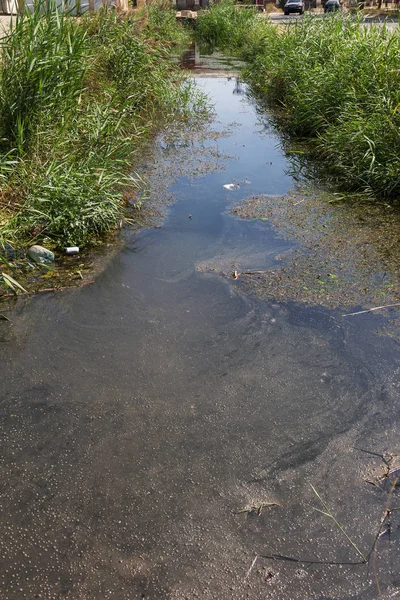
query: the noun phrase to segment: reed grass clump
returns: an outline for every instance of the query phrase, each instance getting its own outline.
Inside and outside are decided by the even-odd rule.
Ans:
[[[22,243],[45,238],[55,245],[83,245],[93,236],[108,230],[115,224],[123,209],[122,197],[139,186],[137,178],[129,175],[134,158],[149,136],[162,121],[188,115],[196,95],[171,57],[175,46],[185,42],[188,36],[171,17],[170,10],[159,5],[123,16],[109,9],[78,19],[57,9],[55,0],[42,3],[36,3],[32,13],[28,10],[14,22],[9,35],[2,40],[0,62],[0,204],[2,212],[0,239]],[[197,96],[201,108],[205,108],[204,99]]]
[[[252,34],[258,23],[257,14],[251,7],[244,9],[235,4],[235,0],[223,0],[212,5],[211,9],[199,12],[196,27],[196,36],[201,42],[211,50],[215,49],[235,51],[241,54],[244,50],[243,37],[248,37],[251,30]]]
[[[338,184],[349,190],[365,192],[376,197],[397,202],[400,196],[400,38],[397,31],[391,31],[383,25],[367,26],[357,17],[342,14],[330,15],[322,20],[308,15],[280,30],[264,19],[254,14],[230,43],[228,34],[230,26],[225,20],[235,21],[229,15],[239,11],[223,1],[225,10],[219,5],[199,17],[198,31],[200,37],[220,48],[227,49],[248,60],[245,75],[254,93],[269,100],[271,105],[277,107],[278,125],[295,138],[308,139],[311,154]]]

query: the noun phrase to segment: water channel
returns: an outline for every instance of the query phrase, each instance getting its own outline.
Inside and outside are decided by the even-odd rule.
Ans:
[[[379,312],[343,319],[343,309],[284,299],[264,298],[242,289],[234,270],[273,268],[294,244],[264,220],[241,220],[229,213],[231,205],[257,193],[273,197],[289,193],[295,184],[278,137],[263,122],[238,79],[221,74],[201,78],[198,83],[216,103],[212,134],[190,143],[179,143],[164,135],[157,140],[157,158],[147,164],[149,178],[165,192],[162,176],[182,164],[167,193],[173,197],[160,227],[126,232],[122,249],[112,258],[93,286],[21,300],[6,313],[10,321],[0,321],[1,361],[1,492],[0,507],[1,599],[153,599],[282,600],[371,598],[396,597],[399,585],[399,520],[394,510],[380,529],[384,510],[396,507],[397,490],[392,475],[382,479],[395,464],[399,448],[398,374],[398,341],[382,332],[387,318]],[[325,511],[312,485],[348,534],[350,542]]]

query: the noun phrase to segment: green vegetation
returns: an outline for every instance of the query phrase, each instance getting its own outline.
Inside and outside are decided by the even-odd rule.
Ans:
[[[250,30],[252,30],[258,21],[256,11],[248,8],[242,8],[236,5],[234,0],[224,0],[212,5],[211,9],[205,11],[199,12],[196,25],[196,33],[199,40],[211,50],[217,48],[221,50],[240,51],[244,51],[243,36],[248,36]]]
[[[310,16],[279,29],[253,13],[241,11],[229,0],[223,1],[199,15],[197,32],[200,40],[213,47],[231,51],[248,61],[245,76],[258,96],[266,98],[278,109],[275,113],[282,128],[294,138],[308,138],[311,153],[336,182],[346,189],[396,201],[400,196],[400,79],[400,36],[381,25],[364,26],[357,18],[339,13],[320,20]],[[232,35],[232,23],[237,30]]]
[[[79,19],[58,12],[54,2],[45,2],[16,19],[8,36],[2,40],[0,66],[0,241],[13,244],[38,243],[42,240],[51,245],[83,245],[92,237],[112,228],[123,212],[126,199],[135,194],[138,184],[137,178],[130,176],[134,157],[160,122],[176,118],[188,118],[195,100],[201,110],[205,102],[185,79],[171,55],[177,45],[187,43],[187,34],[176,22],[174,13],[159,3],[143,10],[124,16],[106,9]]]

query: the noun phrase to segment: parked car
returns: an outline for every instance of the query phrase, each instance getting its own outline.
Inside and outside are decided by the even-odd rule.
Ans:
[[[325,3],[324,11],[325,13],[330,12],[334,12],[340,10],[340,5],[339,0],[327,0],[326,5]]]
[[[304,10],[304,7],[303,0],[289,0],[285,3],[284,8],[284,13],[285,15],[289,15],[291,13],[296,13],[303,14]]]

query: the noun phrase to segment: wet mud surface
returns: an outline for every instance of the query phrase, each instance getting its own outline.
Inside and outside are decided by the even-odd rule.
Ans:
[[[198,146],[181,144],[174,148],[162,137],[147,172],[153,182],[153,200],[165,197],[166,218],[157,228],[125,233],[123,246],[93,285],[52,295],[41,295],[1,308],[10,321],[0,323],[2,385],[0,393],[0,513],[1,599],[171,599],[360,599],[399,598],[400,518],[396,468],[400,457],[398,404],[400,363],[396,338],[376,334],[387,326],[386,314],[372,313],[344,320],[340,308],[244,293],[240,281],[230,278],[230,271],[273,268],[281,256],[294,248],[294,241],[266,221],[238,219],[229,210],[247,197],[285,197],[294,186],[277,138],[264,130],[235,80],[209,78],[199,82],[216,101],[215,135],[200,141],[205,167],[197,174],[192,160]],[[351,544],[333,520],[315,509],[325,510],[311,484],[349,536]],[[166,169],[171,176],[169,190],[162,183]]]
[[[398,251],[399,246],[400,210],[383,205],[361,204],[355,205],[336,202],[334,196],[310,190],[297,189],[282,197],[255,196],[250,197],[231,207],[230,213],[240,218],[269,223],[283,238],[296,242],[296,246],[277,258],[281,264],[263,273],[259,271],[254,274],[250,272],[244,274],[261,297],[278,298],[322,305],[334,308],[338,307],[349,308],[356,306],[371,307],[396,303],[400,301],[400,263]]]

